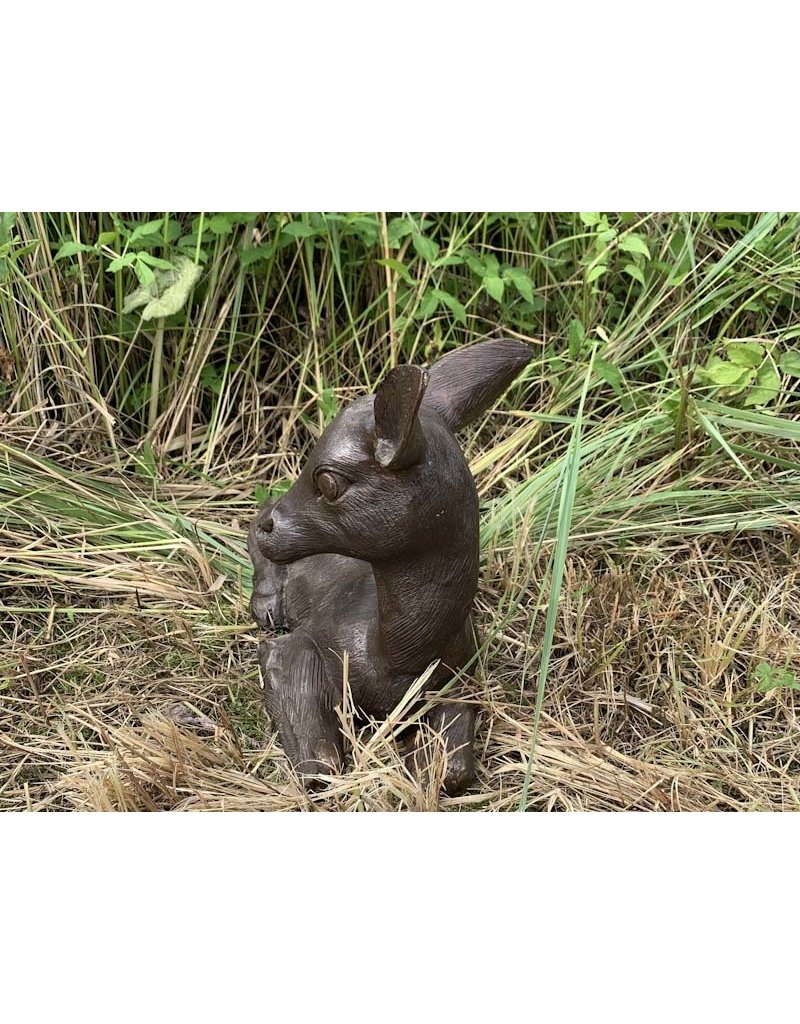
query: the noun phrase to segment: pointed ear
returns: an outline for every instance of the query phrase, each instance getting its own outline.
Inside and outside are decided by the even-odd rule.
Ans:
[[[429,383],[424,400],[426,405],[435,409],[453,430],[458,430],[473,420],[493,404],[525,367],[533,356],[533,350],[527,345],[511,339],[497,339],[483,342],[450,352],[432,366],[429,372]]]
[[[403,469],[421,460],[424,448],[424,439],[417,413],[424,394],[428,378],[427,372],[418,366],[399,366],[391,370],[375,393],[374,408],[376,438],[375,459],[383,468]]]

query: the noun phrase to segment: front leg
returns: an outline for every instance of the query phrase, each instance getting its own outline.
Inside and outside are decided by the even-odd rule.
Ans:
[[[476,716],[475,706],[466,703],[448,702],[438,705],[427,714],[424,719],[433,731],[441,735],[444,741],[447,757],[443,787],[448,796],[461,795],[475,779],[474,740]]]
[[[299,630],[288,635],[259,643],[259,659],[267,709],[277,728],[287,757],[307,788],[317,788],[321,782],[316,776],[340,773],[343,766],[343,741],[336,710],[342,701],[341,687],[337,689],[329,678],[324,661],[308,635]]]

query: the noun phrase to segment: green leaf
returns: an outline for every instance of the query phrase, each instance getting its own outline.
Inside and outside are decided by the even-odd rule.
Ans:
[[[99,233],[96,244],[98,248],[109,245],[114,242],[115,242],[117,237],[116,232],[110,231],[107,231]]]
[[[741,382],[745,375],[752,372],[744,368],[714,356],[709,362],[702,372],[711,382],[718,386],[729,387]]]
[[[452,254],[440,257],[433,261],[432,267],[437,268],[443,267],[463,265],[464,261],[463,257],[457,254]]]
[[[335,391],[329,387],[324,387],[320,394],[319,403],[323,416],[323,420],[326,425],[334,418],[338,410],[338,404]]]
[[[261,260],[266,260],[270,258],[274,255],[274,249],[272,245],[259,245],[257,246],[245,247],[240,250],[240,260],[243,267],[247,267]]]
[[[414,227],[413,223],[406,219],[401,217],[397,217],[388,222],[387,229],[388,244],[390,248],[400,248],[403,239],[414,231]]]
[[[781,371],[791,376],[800,377],[800,352],[794,350],[785,352],[779,358],[779,366]]]
[[[137,226],[130,235],[129,244],[130,246],[142,238],[159,233],[163,226],[164,219],[162,217]]]
[[[484,261],[486,269],[487,276],[500,277],[500,265],[496,256],[492,253],[487,253],[484,258]]]
[[[139,280],[143,287],[147,288],[155,282],[155,275],[152,269],[146,263],[138,258],[134,266],[134,270]]]
[[[61,245],[53,260],[60,260],[76,254],[80,252],[93,252],[95,247],[75,241],[66,241]]]
[[[792,672],[785,668],[776,668],[764,662],[759,662],[754,671],[754,676],[758,683],[757,692],[765,693],[775,689],[781,688],[795,690],[800,690],[800,683]]]
[[[503,273],[504,277],[512,282],[522,297],[528,302],[533,303],[534,298],[533,291],[533,284],[527,273],[523,268],[515,267],[508,267]]]
[[[200,382],[207,388],[215,394],[219,396],[222,391],[222,378],[214,365],[208,363],[203,366],[200,376]]]
[[[264,485],[260,484],[256,484],[254,491],[254,499],[258,505],[264,505],[270,497],[270,493]]]
[[[600,377],[613,387],[615,391],[619,391],[623,380],[623,376],[620,370],[611,363],[601,358],[596,356],[594,362],[594,367]]]
[[[748,367],[758,367],[764,358],[765,351],[763,345],[757,342],[750,342],[739,341],[726,343],[726,355],[731,362],[739,366]]]
[[[481,278],[486,277],[486,268],[483,262],[475,254],[467,253],[464,258],[467,265],[472,272],[477,276]]]
[[[17,212],[4,212],[0,214],[0,246],[7,244],[11,240],[11,236],[16,220]]]
[[[127,253],[110,261],[107,268],[111,273],[117,273],[125,267],[133,265],[137,259],[137,253]]]
[[[438,300],[450,309],[458,321],[466,327],[467,320],[465,308],[459,300],[445,290],[437,290],[432,291]]]
[[[415,319],[425,319],[433,314],[439,306],[439,299],[434,289],[424,295],[415,314]]]
[[[231,218],[227,214],[217,213],[207,221],[205,226],[207,230],[216,235],[223,236],[231,233],[233,229]]]
[[[644,274],[641,269],[632,263],[628,263],[623,268],[624,272],[644,286],[645,282]]]
[[[439,248],[436,242],[417,232],[412,237],[412,243],[415,250],[419,256],[427,262],[432,263],[437,257],[439,252]]]
[[[639,254],[644,255],[649,261],[650,257],[649,249],[641,236],[634,234],[626,234],[619,238],[619,246],[622,251],[634,254]]]
[[[158,269],[167,270],[173,269],[173,265],[169,261],[154,256],[146,252],[138,252],[138,262],[143,262]]]
[[[317,233],[314,228],[300,221],[295,221],[284,226],[281,232],[282,235],[297,239],[302,238],[308,238],[313,236]]]
[[[502,300],[504,289],[504,281],[499,276],[486,276],[483,280],[483,286],[493,299],[499,302]]]
[[[591,212],[580,212],[579,216],[583,224],[590,227],[596,225],[600,222],[600,214]]]
[[[586,276],[586,283],[591,284],[607,272],[607,266],[603,264],[599,264],[589,270]]]
[[[568,350],[571,359],[577,359],[585,341],[585,331],[584,326],[579,319],[572,319],[569,325],[568,334]]]
[[[754,385],[744,401],[746,407],[767,405],[776,398],[780,388],[780,377],[772,366],[767,364],[758,371]]]
[[[380,265],[387,267],[393,270],[404,280],[409,284],[413,284],[413,279],[410,273],[404,264],[397,260],[389,258],[384,259],[382,258],[375,261]]]

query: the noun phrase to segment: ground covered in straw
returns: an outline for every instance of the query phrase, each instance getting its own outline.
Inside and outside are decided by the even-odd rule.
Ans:
[[[800,467],[794,351],[799,219],[774,215],[496,215],[358,215],[321,222],[299,215],[217,215],[213,218],[36,214],[5,221],[0,250],[0,641],[0,810],[517,810],[794,810],[800,808],[800,589],[798,582]],[[463,438],[482,500],[482,571],[475,620],[484,645],[463,697],[479,706],[478,781],[459,799],[440,796],[436,773],[422,780],[410,772],[393,739],[402,719],[358,731],[343,712],[351,769],[322,792],[308,795],[293,777],[262,706],[244,531],[262,500],[286,487],[336,407],[370,387],[391,362],[424,360],[502,330],[533,345],[535,360],[502,402]],[[173,277],[153,282],[149,300],[162,302],[167,288],[186,285],[177,310],[158,306],[147,320],[129,298],[150,279],[126,254]]]

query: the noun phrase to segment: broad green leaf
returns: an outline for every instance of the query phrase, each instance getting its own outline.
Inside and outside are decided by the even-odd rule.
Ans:
[[[779,367],[782,372],[795,377],[800,377],[800,352],[796,351],[787,351],[782,354],[779,360]]]
[[[388,243],[390,248],[400,248],[403,238],[415,231],[413,223],[406,219],[401,217],[397,217],[388,222],[387,229],[387,233]]]
[[[729,387],[741,382],[752,371],[714,356],[703,370],[704,375],[713,383],[718,386]]]
[[[499,302],[502,300],[504,289],[504,282],[500,277],[487,275],[483,280],[483,286],[493,299]]]
[[[467,265],[474,274],[482,279],[486,274],[486,268],[483,262],[476,255],[469,253],[464,256]]]
[[[626,234],[619,238],[619,246],[622,251],[634,254],[639,254],[644,255],[649,261],[650,257],[650,252],[645,242],[639,235],[633,234]]]
[[[389,258],[382,258],[375,261],[380,265],[387,267],[393,270],[404,280],[409,284],[413,284],[413,278],[405,265],[400,261]]]
[[[142,238],[159,233],[163,226],[164,219],[162,217],[137,226],[130,235],[129,244],[130,246]]]
[[[412,236],[412,243],[417,254],[427,262],[432,263],[437,257],[439,252],[439,248],[436,242],[417,232]]]
[[[116,241],[117,236],[115,232],[111,231],[100,232],[97,239],[96,246],[99,248],[110,244]]]
[[[629,263],[624,266],[624,272],[644,286],[645,282],[644,274],[641,269],[632,263]]]
[[[466,327],[467,320],[465,308],[459,300],[449,293],[443,290],[436,289],[433,293],[441,303],[445,305],[451,310],[458,321]]]
[[[785,668],[777,668],[761,661],[754,670],[754,676],[758,683],[757,692],[765,693],[778,688],[800,690],[800,683],[794,673]]]
[[[156,257],[149,253],[145,252],[140,252],[138,255],[138,262],[141,263],[143,262],[152,267],[163,270],[172,270],[172,264],[167,260]]]
[[[508,267],[503,273],[504,278],[511,281],[525,300],[532,303],[534,298],[533,291],[533,284],[525,269],[518,267]]]
[[[137,253],[127,253],[110,261],[107,268],[110,272],[117,273],[125,267],[133,265],[136,261],[137,257]]]
[[[757,342],[736,341],[726,343],[726,354],[729,360],[733,363],[740,366],[753,368],[759,366],[764,357],[765,351],[763,345]]]
[[[220,395],[222,391],[222,378],[217,369],[213,364],[208,363],[203,366],[200,376],[200,382],[216,395]]]
[[[442,267],[463,265],[465,259],[461,256],[456,254],[452,254],[441,257],[434,260],[432,266],[437,269]]]
[[[11,234],[16,221],[17,212],[4,212],[0,214],[0,246],[7,244],[11,239]]]
[[[599,264],[589,270],[586,276],[586,283],[590,284],[599,279],[602,275],[606,273],[607,266],[603,264]]]
[[[747,396],[744,403],[746,407],[767,405],[776,398],[780,388],[780,377],[772,366],[767,364],[758,371],[754,384]]]
[[[595,212],[580,212],[579,216],[583,224],[590,227],[596,225],[600,222],[600,214]]]
[[[484,258],[487,276],[500,277],[500,265],[496,256],[492,253],[487,253]]]
[[[594,363],[594,367],[600,377],[604,380],[616,390],[618,391],[623,380],[623,376],[620,370],[610,362],[599,357],[595,356]]]
[[[432,315],[438,307],[439,303],[439,299],[434,290],[424,295],[414,316],[418,319],[424,319]]]
[[[155,282],[155,275],[152,269],[146,263],[138,258],[134,266],[134,270],[142,286],[146,288]]]
[[[295,239],[304,238],[308,238],[316,234],[315,229],[310,226],[300,221],[294,221],[283,227],[281,234]]]
[[[259,245],[257,246],[245,247],[240,250],[240,260],[243,267],[247,267],[261,260],[266,260],[270,258],[274,255],[274,249],[272,245]]]
[[[66,241],[61,245],[53,260],[60,260],[76,254],[80,252],[93,252],[95,247],[75,241]]]
[[[219,213],[211,217],[206,223],[206,229],[212,233],[219,236],[230,234],[233,229],[232,218],[225,214]]]

